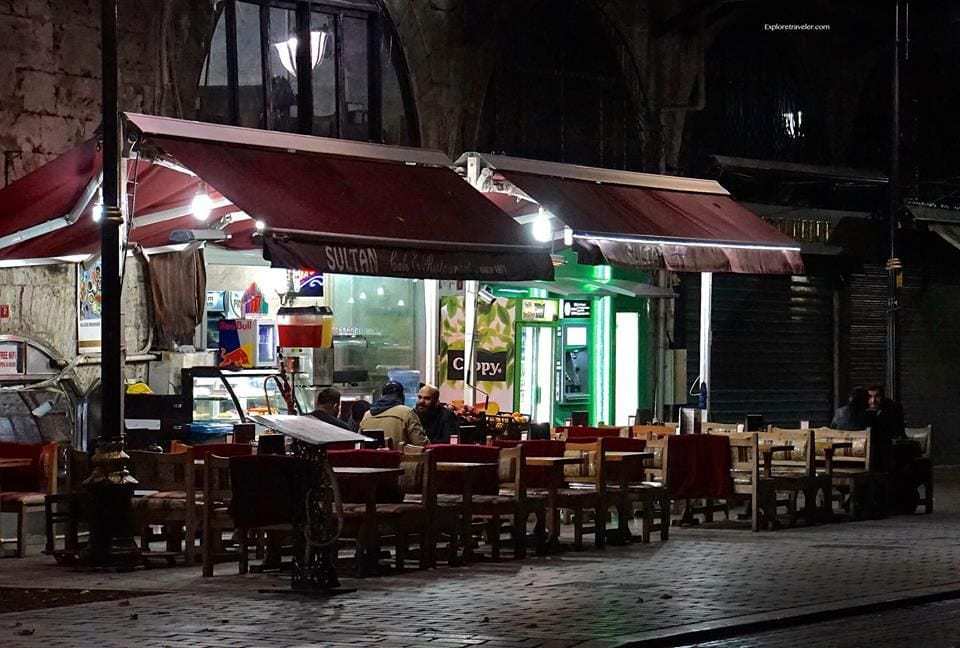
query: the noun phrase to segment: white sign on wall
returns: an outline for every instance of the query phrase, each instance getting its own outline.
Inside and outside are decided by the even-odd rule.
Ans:
[[[20,345],[17,343],[0,343],[0,375],[8,375],[20,373],[19,368],[19,355]]]

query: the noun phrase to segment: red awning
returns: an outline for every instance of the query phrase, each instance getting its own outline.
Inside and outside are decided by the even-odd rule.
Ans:
[[[496,156],[479,156],[484,163],[536,201],[572,231],[575,246],[588,263],[606,263],[643,268],[665,268],[675,271],[792,274],[803,273],[803,267],[798,244],[733,200],[725,189],[713,181],[617,171]]]
[[[275,266],[337,273],[430,278],[500,280],[549,279],[554,275],[548,250],[527,242],[523,229],[449,169],[449,160],[441,153],[137,115],[128,115],[128,120],[141,132],[143,148],[156,148],[195,173],[253,219],[263,223],[264,256]],[[255,230],[247,222],[232,228],[231,246],[244,245]]]

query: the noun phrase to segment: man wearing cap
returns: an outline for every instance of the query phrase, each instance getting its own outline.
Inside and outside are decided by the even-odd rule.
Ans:
[[[381,391],[381,398],[374,402],[360,424],[359,431],[362,435],[365,430],[382,430],[386,439],[392,439],[394,448],[399,448],[401,444],[408,444],[420,446],[426,445],[428,441],[422,425],[415,411],[411,408],[404,405],[404,395],[403,386],[399,383],[391,381],[385,384]]]

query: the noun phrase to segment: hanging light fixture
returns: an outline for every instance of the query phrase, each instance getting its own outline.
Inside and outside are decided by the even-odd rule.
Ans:
[[[296,57],[298,45],[298,38],[293,36],[286,40],[272,45],[278,53],[281,63],[287,72],[293,76],[297,76],[296,67]],[[324,31],[311,31],[310,35],[311,57],[311,69],[317,66],[323,58],[329,36],[328,32]]]
[[[194,197],[191,204],[191,210],[195,219],[199,221],[206,221],[210,215],[213,207],[213,201],[208,194],[205,187],[203,185]]]

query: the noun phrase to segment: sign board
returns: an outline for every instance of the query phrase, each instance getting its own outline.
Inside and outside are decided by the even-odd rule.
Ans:
[[[19,356],[21,345],[18,343],[11,343],[0,343],[0,375],[12,375],[21,373],[20,368],[20,360]]]
[[[303,297],[322,297],[324,294],[323,277],[323,273],[300,271],[298,274],[297,282],[298,290],[297,295]]]
[[[541,299],[524,299],[522,302],[522,321],[529,322],[553,322],[557,320],[558,312],[557,302],[553,300]]]
[[[83,354],[91,354],[100,353],[101,347],[101,309],[102,297],[101,280],[102,272],[100,259],[91,268],[85,268],[83,264],[77,264],[78,342],[78,353]]]
[[[563,318],[591,318],[592,303],[588,300],[564,300],[563,305]]]
[[[474,381],[501,382],[507,380],[507,370],[508,351],[490,352],[482,350],[477,350],[475,360],[475,366]],[[447,350],[447,380],[463,380],[465,363],[464,350]]]

